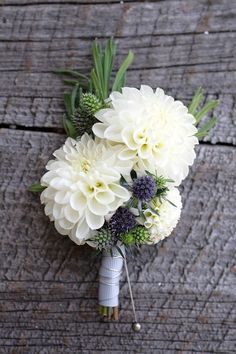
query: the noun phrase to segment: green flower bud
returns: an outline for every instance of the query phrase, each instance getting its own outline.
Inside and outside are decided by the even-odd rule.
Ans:
[[[95,235],[92,240],[95,242],[96,248],[100,250],[105,249],[111,246],[112,244],[113,237],[109,230],[105,229],[99,229]]]
[[[102,108],[103,105],[101,101],[93,94],[89,93],[85,93],[81,95],[79,106],[76,110],[73,117],[72,118],[73,123],[75,127],[78,132],[79,136],[82,136],[86,132],[90,134],[92,131],[92,127],[97,121],[94,115],[98,110]]]
[[[102,103],[94,94],[88,93],[83,93],[80,100],[80,107],[82,111],[87,113],[88,114],[94,115],[98,110],[102,108],[103,104]]]
[[[74,125],[78,133],[78,136],[82,136],[83,134],[87,132],[89,135],[92,131],[92,128],[95,123],[96,122],[97,122],[96,118],[91,114],[89,112],[89,114],[81,110],[81,108],[79,107],[72,118],[73,125]]]
[[[123,234],[122,233],[121,239],[122,243],[126,246],[130,246],[134,244],[135,242],[134,238],[131,232],[127,232]]]
[[[140,245],[144,244],[148,242],[150,238],[150,234],[148,230],[145,227],[141,226],[136,226],[135,228],[131,230],[136,245]]]
[[[130,231],[125,233],[121,235],[121,240],[122,242],[125,246],[140,245],[144,244],[148,242],[150,238],[150,234],[148,230],[143,226],[137,226],[133,228]]]

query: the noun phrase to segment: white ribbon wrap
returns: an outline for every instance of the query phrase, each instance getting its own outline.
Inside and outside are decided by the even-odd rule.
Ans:
[[[101,264],[99,272],[99,305],[107,307],[117,307],[119,303],[119,282],[122,271],[123,263],[123,258],[119,252],[116,248],[112,248],[112,257],[109,251],[103,252]],[[125,250],[122,244],[120,248],[123,254],[125,254]]]

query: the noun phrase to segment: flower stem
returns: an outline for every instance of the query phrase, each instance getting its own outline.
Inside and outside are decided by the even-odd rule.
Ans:
[[[116,307],[108,307],[99,305],[99,314],[104,317],[107,317],[108,319],[117,320],[119,319],[119,311],[118,306]]]

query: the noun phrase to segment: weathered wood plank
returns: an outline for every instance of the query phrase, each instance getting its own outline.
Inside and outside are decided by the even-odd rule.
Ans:
[[[56,4],[82,5],[103,4],[120,3],[121,5],[123,0],[42,0],[14,0],[1,0],[0,4],[5,5],[13,5],[11,6],[18,5],[25,5],[29,6],[34,5],[40,5],[44,4],[45,5],[57,3]],[[137,2],[137,0],[125,0],[123,2],[128,3]]]
[[[1,169],[0,182],[0,215],[1,219],[0,230],[0,282],[0,353],[66,353],[79,352],[83,353],[105,351],[109,348],[109,352],[170,353],[201,353],[234,353],[236,343],[236,327],[235,254],[236,248],[234,240],[235,228],[235,183],[236,151],[233,147],[201,145],[198,149],[197,162],[183,187],[184,207],[182,218],[174,235],[155,247],[144,247],[142,254],[128,263],[139,317],[144,329],[138,334],[131,333],[132,316],[127,284],[123,275],[121,290],[122,309],[120,322],[115,324],[100,321],[96,313],[97,277],[99,258],[94,258],[89,247],[77,247],[67,238],[58,235],[43,214],[38,198],[26,191],[26,186],[39,178],[50,153],[64,141],[64,135],[18,131],[2,129],[0,136]]]
[[[214,143],[221,142],[236,144],[235,117],[236,106],[235,105],[235,81],[234,74],[228,71],[213,73],[209,72],[209,66],[201,66],[201,72],[196,72],[194,68],[177,67],[168,69],[138,70],[129,71],[127,80],[130,86],[134,86],[139,87],[141,83],[149,84],[153,87],[159,86],[165,89],[167,93],[182,100],[187,104],[196,88],[202,86],[207,89],[208,94],[207,98],[216,98],[220,100],[220,106],[214,111],[215,115],[219,117],[219,121],[217,125],[206,140]],[[39,127],[62,128],[61,120],[64,110],[62,99],[63,93],[66,89],[62,84],[60,78],[50,73],[33,73],[9,72],[1,74],[2,84],[0,88],[0,100],[1,104],[0,109],[0,122],[3,124],[13,124],[30,127]],[[215,81],[211,81],[213,76]]]
[[[226,65],[228,70],[235,70],[235,56],[236,52],[234,43],[235,39],[235,33],[216,32],[216,33],[203,33],[197,34],[180,34],[176,33],[164,35],[154,35],[150,34],[139,37],[128,37],[115,39],[118,46],[118,60],[119,64],[131,48],[135,54],[135,60],[132,65],[132,69],[151,69],[178,66],[199,66],[204,64],[208,64],[212,72],[225,69]],[[70,38],[63,38],[63,31],[61,34],[62,38],[51,41],[46,40],[38,41],[37,40],[31,41],[27,39],[22,41],[4,41],[0,42],[0,51],[1,71],[19,71],[42,72],[49,72],[55,70],[55,68],[72,67],[78,68],[82,70],[89,70],[91,66],[91,38],[77,38],[72,41]],[[100,43],[105,42],[105,39],[101,39]],[[95,33],[90,34],[95,37]]]
[[[169,7],[170,2],[113,4],[108,6],[104,4],[92,5],[55,4],[3,7],[0,16],[2,20],[0,36],[0,55],[2,84],[0,88],[0,123],[5,124],[14,124],[31,127],[39,127],[60,128],[63,108],[61,99],[64,88],[60,80],[51,73],[54,68],[76,66],[85,71],[90,68],[90,59],[89,55],[91,40],[94,36],[116,34],[120,49],[119,62],[130,47],[136,52],[136,58],[128,77],[128,83],[137,87],[142,83],[163,87],[169,93],[187,102],[197,86],[202,85],[210,96],[222,99],[221,106],[215,113],[220,116],[220,122],[207,140],[215,143],[219,142],[236,143],[235,122],[235,41],[234,25],[231,18],[235,10],[234,4],[229,5],[228,1],[214,2],[209,5],[206,1],[201,1],[196,4],[184,1],[172,1]],[[111,21],[103,21],[108,11],[113,13]],[[181,15],[187,10],[189,22]],[[203,34],[206,30],[210,34]]]
[[[2,6],[1,17],[5,19],[1,24],[0,38],[6,40],[41,40],[52,40],[66,38],[90,37],[95,35],[99,37],[116,36],[120,37],[127,36],[157,35],[175,33],[201,33],[205,31],[213,32],[224,31],[230,32],[236,30],[236,25],[234,19],[236,12],[236,7],[235,3],[224,0],[209,2],[205,0],[193,1],[184,0],[182,1],[172,1],[144,2],[109,4],[94,5],[90,4],[75,5],[71,4],[44,4],[24,6]]]

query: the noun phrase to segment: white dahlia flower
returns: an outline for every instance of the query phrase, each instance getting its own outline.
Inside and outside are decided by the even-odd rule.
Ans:
[[[165,238],[168,237],[176,226],[180,217],[182,206],[181,197],[179,192],[177,188],[173,188],[168,191],[166,198],[167,200],[163,200],[161,204],[158,198],[154,198],[151,204],[151,208],[144,211],[145,220],[144,225],[150,231],[151,237],[151,243],[156,243]],[[155,211],[156,213],[152,212]]]
[[[97,139],[93,140],[88,134],[84,134],[79,142],[69,137],[63,146],[54,152],[55,159],[48,162],[46,169],[48,170],[41,179],[41,184],[46,187],[41,196],[41,202],[45,204],[45,212],[54,223],[58,232],[64,235],[68,235],[72,240],[78,244],[84,243],[90,236],[93,230],[101,228],[108,213],[112,213],[120,206],[130,198],[130,193],[119,184],[121,173],[125,175],[130,172],[131,165],[129,161],[122,161],[117,158],[117,147],[109,145],[108,143]]]
[[[143,171],[146,170],[174,180],[177,186],[187,176],[190,164],[192,165],[195,157],[194,146],[198,143],[198,139],[193,135],[198,131],[194,124],[195,120],[193,116],[188,113],[188,109],[179,101],[175,101],[171,96],[167,96],[162,89],[157,88],[155,93],[151,87],[142,85],[140,90],[133,88],[126,87],[122,89],[122,93],[116,92],[111,93],[110,98],[111,107],[98,111],[95,115],[100,122],[93,126],[94,135],[124,145],[119,155],[120,160],[132,160],[135,169]]]

